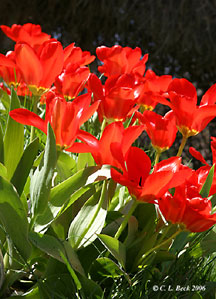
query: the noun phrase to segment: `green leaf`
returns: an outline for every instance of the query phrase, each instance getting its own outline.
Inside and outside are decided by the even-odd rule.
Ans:
[[[216,244],[216,232],[215,232],[212,230],[210,230],[204,238],[195,246],[194,246],[190,252],[190,254],[196,258],[199,257],[204,256],[208,256],[215,252]]]
[[[100,275],[104,277],[110,277],[115,278],[120,276],[125,275],[125,272],[112,260],[106,257],[101,257],[96,259],[91,268],[91,276],[96,278],[99,274]]]
[[[65,263],[65,259],[66,257],[67,261],[74,270],[85,276],[85,273],[80,262],[76,253],[67,241],[62,241],[52,236],[48,235],[41,234],[33,232],[30,232],[29,237],[30,240],[34,245],[47,254],[60,261],[64,263]],[[64,256],[64,258],[61,257]]]
[[[94,160],[91,154],[92,153],[80,153],[78,156],[77,166],[77,170],[81,170],[82,169],[90,166],[94,166],[95,164]]]
[[[71,175],[75,173],[76,169],[76,162],[73,158],[69,156],[70,155],[63,152],[60,152],[59,157],[58,155],[57,166],[57,170],[61,178],[64,180],[71,176]]]
[[[69,229],[68,236],[69,241],[73,248],[77,249],[83,246],[87,246],[97,238],[97,234],[100,233],[104,225],[107,213],[107,183],[108,182],[104,181],[102,191],[100,190],[98,191],[86,202],[72,222]]]
[[[174,240],[173,244],[172,245],[171,252],[175,252],[175,253],[180,251],[181,250],[182,250],[189,240],[189,234],[191,234],[187,231],[183,231],[179,233]]]
[[[0,89],[0,93],[1,101],[4,107],[7,111],[9,111],[10,105],[10,96],[6,93],[8,92],[1,90],[3,89]]]
[[[128,233],[127,238],[125,242],[126,247],[127,246],[130,246],[136,238],[137,237],[138,227],[138,223],[137,219],[133,216],[131,216],[128,221]]]
[[[15,296],[14,297],[14,298],[21,299],[25,298],[28,299],[37,299],[41,298],[40,295],[39,289],[36,283],[33,288],[29,290],[25,293],[21,295]]]
[[[72,194],[81,187],[85,185],[89,176],[98,170],[98,166],[92,166],[94,167],[89,167],[81,170],[66,180],[51,189],[50,196],[50,202],[54,205],[62,205],[71,195]]]
[[[99,234],[98,237],[103,244],[112,255],[113,255],[123,268],[125,268],[126,254],[126,248],[124,244],[123,244],[118,240],[112,237],[107,235]]]
[[[75,283],[78,291],[79,290],[82,288],[82,287],[80,282],[75,272],[71,266],[67,259],[63,254],[61,251],[60,254],[67,267],[69,272]]]
[[[49,199],[48,204],[43,214],[39,215],[36,220],[35,225],[35,231],[40,231],[44,229],[49,225],[67,209],[81,196],[86,193],[88,199],[91,195],[95,193],[95,188],[93,184],[91,184],[84,186],[89,176],[93,173],[99,168],[96,167],[90,167],[80,171],[71,177],[51,189],[50,195]]]
[[[0,164],[0,176],[5,177],[3,178],[7,178],[7,170],[5,166],[1,163]]]
[[[18,194],[21,195],[23,191],[23,189],[26,183],[28,176],[33,165],[33,163],[36,157],[37,156],[39,143],[38,139],[37,137],[34,141],[27,146],[21,158],[17,167],[11,180],[12,184],[16,187]]]
[[[4,146],[3,137],[3,133],[1,123],[0,126],[0,163],[4,163]]]
[[[11,179],[18,164],[23,152],[24,140],[24,128],[22,124],[20,124],[14,120],[9,116],[8,115],[8,119],[4,139],[4,163],[7,169],[8,177],[9,181]],[[20,107],[20,104],[19,99],[17,95],[14,90],[12,88],[11,97],[10,111]]]
[[[29,257],[31,250],[31,246],[28,240],[28,222],[26,212],[24,207],[16,192],[11,184],[7,181],[4,178],[0,177],[0,220],[5,228],[6,232],[7,232],[16,248],[25,260]]]
[[[34,173],[33,177],[31,179],[30,190],[30,194],[32,205],[32,212],[34,221],[38,215],[43,213],[47,207],[48,199],[50,192],[52,180],[53,175],[56,164],[57,158],[55,138],[52,128],[50,124],[48,124],[48,129],[47,140],[44,155],[38,167]]]
[[[167,251],[159,251],[158,253],[157,251],[154,261],[156,263],[161,263],[165,261],[175,260],[176,259],[176,255]]]
[[[82,286],[82,290],[81,290],[84,294],[85,297],[83,298],[94,299],[100,299],[104,298],[103,295],[103,291],[101,287],[95,282],[92,280],[82,276],[79,276],[79,280],[80,280]]]
[[[214,165],[213,165],[210,170],[205,182],[200,192],[200,194],[203,198],[207,198],[209,196],[209,192],[213,181],[214,171]]]
[[[4,279],[4,265],[3,256],[0,248],[0,289],[1,289]]]

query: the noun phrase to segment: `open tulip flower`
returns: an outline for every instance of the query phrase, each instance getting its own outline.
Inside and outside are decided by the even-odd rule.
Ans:
[[[119,142],[121,143],[123,155],[127,152],[132,143],[137,139],[144,129],[144,126],[132,126],[125,129],[122,122],[114,122],[105,127],[100,140],[96,139],[93,135],[83,131],[76,137],[82,141],[82,143],[75,143],[69,150],[73,152],[90,152],[92,155],[97,165],[101,166],[106,164],[120,168],[121,168],[121,163],[117,160],[115,158],[112,153],[111,148],[111,144]]]
[[[177,126],[182,135],[187,138],[195,135],[202,131],[207,125],[216,115],[216,83],[206,92],[202,98],[199,106],[197,106],[197,94],[196,89],[192,83],[185,79],[174,79],[170,84],[167,91],[170,101],[162,100],[163,103],[168,105],[173,111],[176,117]]]
[[[144,111],[144,113],[142,114],[138,112],[136,114],[137,117],[141,123],[145,125],[147,134],[151,140],[152,145],[158,153],[165,151],[171,147],[176,137],[177,130],[175,116],[173,112],[174,111],[169,111],[164,117],[152,111]]]
[[[213,214],[211,213],[212,207],[211,201],[207,198],[203,198],[199,193],[200,186],[194,181],[194,185],[190,180],[190,182],[183,184],[175,189],[174,195],[172,195],[168,192],[160,199],[158,200],[159,208],[166,220],[171,222],[180,224],[184,226],[186,230],[193,232],[200,232],[205,231],[212,227],[216,222],[216,213]]]
[[[56,88],[56,92],[62,95],[68,99],[70,100],[74,98],[83,90],[86,83],[89,77],[90,73],[89,68],[84,66],[80,67],[77,65],[70,64],[55,80],[54,84]]]
[[[99,103],[95,102],[94,104],[90,106],[91,98],[90,94],[85,94],[78,97],[72,102],[67,102],[63,97],[57,96],[54,93],[50,92],[47,97],[46,102],[46,110],[45,121],[36,114],[26,109],[21,108],[15,109],[10,112],[10,116],[15,120],[20,123],[33,126],[39,129],[47,135],[47,127],[48,121],[52,127],[55,134],[57,146],[61,149],[66,149],[72,146],[76,139],[79,131],[80,126],[92,116],[97,109]]]
[[[172,80],[172,76],[168,75],[164,75],[160,76],[156,75],[154,71],[150,70],[147,70],[144,77],[139,79],[139,95],[136,101],[139,106],[140,104],[140,110],[142,111],[149,110],[153,110],[160,101],[161,97],[162,99],[164,98],[164,94],[167,90],[168,87]]]
[[[98,59],[102,61],[103,65],[98,67],[98,71],[104,74],[104,76],[109,77],[113,75],[132,74],[139,76],[137,77],[142,77],[145,71],[146,66],[145,65],[148,59],[148,54],[145,54],[141,60],[142,52],[141,54],[141,49],[137,47],[133,49],[129,47],[123,47],[116,45],[110,48],[103,46],[96,48],[96,52]]]
[[[65,48],[64,49],[64,63],[63,68],[65,68],[69,66],[67,65],[74,64],[81,66],[79,67],[88,65],[95,60],[95,56],[90,54],[90,52],[88,51],[81,51],[83,50],[79,47],[77,47],[76,48],[75,43],[73,43],[71,44]]]
[[[114,157],[118,160],[122,167],[121,172],[115,169],[111,169],[111,175],[114,180],[119,183],[127,187],[131,195],[135,197],[137,200],[145,202],[155,202],[156,199],[161,197],[168,189],[174,187],[183,180],[189,175],[191,175],[191,173],[187,171],[179,172],[181,169],[181,158],[177,157],[172,157],[157,164],[152,173],[151,173],[151,160],[144,151],[136,147],[131,147],[125,156],[124,155],[121,150],[121,143],[116,143],[112,145],[111,149]],[[175,179],[175,174],[178,176]]]
[[[27,23],[23,25],[20,25],[14,24],[10,27],[5,25],[0,26],[3,32],[11,39],[16,42],[23,42],[28,44],[32,47],[36,47],[46,41],[50,39],[50,35],[46,34],[47,33],[42,32],[41,27],[40,25],[30,24],[32,23]]]
[[[61,73],[63,66],[63,49],[61,43],[54,39],[52,39],[45,42],[35,51],[32,47],[27,44],[20,43],[16,44],[15,48],[16,64],[20,71],[22,75],[24,81],[28,86],[32,93],[36,95],[40,95],[49,89],[53,83],[57,75]]]
[[[16,87],[18,84],[22,82],[22,78],[21,73],[17,67],[16,63],[16,59],[14,51],[10,51],[5,54],[7,55],[0,54],[0,77],[9,85],[7,86],[12,86]]]
[[[99,120],[102,121],[104,117],[108,122],[115,121],[124,121],[128,116],[135,105],[136,101],[136,97],[138,96],[138,88],[135,83],[135,79],[133,75],[124,74],[120,76],[118,75],[109,77],[106,81],[104,87],[98,77],[94,74],[91,74],[88,83],[89,90],[93,92],[94,98],[96,100],[101,100],[101,102],[98,111],[99,116]]]

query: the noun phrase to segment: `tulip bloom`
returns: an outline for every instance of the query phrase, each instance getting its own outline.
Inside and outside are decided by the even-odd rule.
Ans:
[[[122,167],[121,172],[115,169],[111,169],[111,173],[112,179],[128,188],[130,194],[140,201],[149,202],[154,203],[157,198],[159,198],[167,192],[169,188],[175,187],[177,185],[183,182],[185,178],[192,174],[186,170],[181,171],[181,158],[177,157],[172,157],[168,159],[158,163],[151,174],[151,160],[144,151],[136,147],[131,147],[128,152],[124,155],[121,150],[121,143],[114,143],[111,148],[113,156],[118,160]]]
[[[21,96],[30,95],[31,95],[31,93],[28,88],[26,84],[23,81],[21,73],[16,64],[15,55],[16,54],[12,51],[8,51],[6,55],[0,54],[0,77],[6,82],[9,87],[13,86],[16,90],[17,94]]]
[[[11,28],[7,26],[3,25],[0,26],[2,30],[8,37],[16,42],[23,42],[28,44],[32,47],[35,47],[40,45],[44,42],[50,39],[50,35],[46,34],[41,31],[41,27],[42,26],[29,23],[25,23],[27,24],[21,25],[13,24]]]
[[[102,73],[107,77],[114,76],[112,75],[133,74],[139,76],[137,77],[142,77],[145,71],[146,66],[145,65],[148,59],[148,54],[145,54],[141,60],[142,52],[141,54],[141,49],[137,47],[133,49],[129,47],[123,47],[116,45],[110,48],[103,46],[96,48],[96,52],[98,59],[102,61],[103,65],[98,67],[98,71]]]
[[[63,66],[63,49],[61,43],[56,40],[52,39],[45,42],[37,49],[37,51],[27,44],[20,43],[16,44],[15,48],[16,64],[20,71],[22,75],[24,81],[28,86],[32,93],[36,95],[40,95],[49,89],[58,74],[59,75],[61,73]]]
[[[125,129],[122,122],[114,122],[105,127],[102,136],[99,140],[87,132],[82,132],[76,137],[85,143],[75,143],[69,151],[78,152],[90,152],[92,155],[97,165],[101,166],[106,164],[121,168],[121,163],[118,162],[113,155],[111,149],[111,144],[119,142],[121,143],[123,155],[126,153],[131,145],[138,137],[142,132],[144,128],[143,126],[135,126],[129,127]]]
[[[202,198],[199,193],[199,187],[196,183],[188,182],[176,188],[173,196],[168,192],[160,199],[158,201],[159,207],[161,212],[167,221],[184,225],[186,229],[192,232],[199,232],[206,231],[216,223],[216,213],[211,214],[211,210],[212,206],[210,200],[206,198]]]
[[[176,117],[177,126],[179,130],[185,138],[196,135],[204,129],[207,125],[216,115],[216,104],[215,106],[216,98],[216,83],[206,92],[202,98],[199,106],[197,106],[197,95],[196,90],[192,83],[185,79],[174,79],[170,84],[168,88],[168,97],[170,98],[170,102],[166,100],[161,100],[162,103],[168,105],[173,111]]]
[[[21,74],[18,68],[17,69],[15,53],[13,51],[9,51],[4,55],[0,53],[0,77],[10,86],[16,86],[21,82],[22,82]]]
[[[69,64],[69,65],[56,79],[54,83],[57,92],[62,95],[68,98],[69,100],[74,98],[83,90],[86,83],[89,77],[90,73],[89,68],[87,67],[80,67],[77,65]]]
[[[100,99],[101,101],[98,111],[99,120],[102,121],[104,117],[108,121],[124,121],[134,106],[136,102],[137,92],[137,87],[135,83],[135,79],[134,76],[125,74],[121,76],[115,75],[117,76],[112,76],[107,79],[104,86],[102,84],[99,78],[95,74],[91,74],[88,83],[89,90],[93,91],[94,99],[96,100]]]
[[[172,76],[168,75],[157,76],[152,70],[147,70],[144,77],[140,79],[139,86],[139,96],[136,101],[139,106],[140,104],[140,110],[142,111],[149,110],[153,110],[162,97],[163,100],[164,96],[163,94],[167,91],[167,89],[172,80]]]
[[[98,107],[98,103],[95,103],[89,107],[91,100],[90,94],[85,94],[76,98],[73,102],[67,102],[64,98],[59,96],[55,96],[55,94],[50,92],[47,97],[46,102],[46,108],[45,121],[36,114],[26,109],[21,108],[13,110],[9,113],[12,118],[18,122],[27,125],[31,125],[39,129],[47,135],[47,127],[48,121],[52,127],[55,134],[57,146],[61,149],[66,149],[72,146],[76,139],[78,133],[82,130],[79,130],[80,126],[91,117]]]
[[[70,64],[75,64],[78,66],[85,66],[89,64],[95,60],[95,56],[90,54],[90,52],[88,51],[82,51],[80,47],[75,47],[75,43],[73,43],[71,44],[65,48],[64,49],[64,64],[63,68],[65,68]]]
[[[146,126],[146,131],[150,139],[151,139],[152,145],[158,153],[165,151],[171,147],[176,137],[177,130],[175,116],[173,112],[174,111],[169,111],[164,117],[152,111],[144,111],[144,113],[143,114],[139,113],[136,114],[140,122]]]

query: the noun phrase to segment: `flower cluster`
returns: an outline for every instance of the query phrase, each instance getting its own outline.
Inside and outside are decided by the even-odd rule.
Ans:
[[[216,115],[216,83],[203,95],[199,106],[197,102],[197,94],[195,86],[184,78],[173,78],[169,75],[158,76],[151,70],[146,68],[148,54],[142,55],[141,48],[122,47],[118,45],[111,47],[100,46],[96,50],[96,56],[101,65],[97,68],[101,78],[90,72],[88,65],[94,61],[96,57],[87,51],[83,51],[73,43],[64,48],[59,41],[42,32],[40,25],[27,24],[23,25],[0,26],[4,33],[10,38],[16,42],[14,50],[9,52],[5,55],[0,54],[0,75],[8,87],[14,86],[20,96],[29,95],[38,103],[38,96],[46,106],[45,119],[41,118],[38,114],[23,108],[16,109],[10,112],[10,116],[18,122],[36,127],[46,134],[48,121],[55,133],[57,149],[75,153],[91,153],[97,166],[110,165],[112,178],[115,182],[127,187],[134,200],[154,204],[159,208],[160,212],[167,221],[183,225],[188,230],[194,232],[200,232],[208,229],[216,223],[216,213],[212,213],[212,206],[210,197],[202,197],[201,192],[209,174],[211,167],[195,149],[191,148],[190,153],[206,165],[196,171],[182,164],[181,155],[185,144],[188,138],[201,132]],[[147,132],[156,153],[155,161],[152,161],[144,150],[133,145],[134,141],[140,136],[143,131]],[[101,136],[95,136],[84,130],[82,125],[92,117],[96,113],[101,124]],[[169,149],[173,145],[178,130],[183,136],[181,145],[176,156],[159,161],[161,153]],[[169,112],[162,116],[152,110],[160,103],[170,108]],[[216,138],[212,137],[211,147],[213,155],[213,163],[216,163]],[[216,191],[216,171],[213,175],[213,181],[209,195],[214,195]]]

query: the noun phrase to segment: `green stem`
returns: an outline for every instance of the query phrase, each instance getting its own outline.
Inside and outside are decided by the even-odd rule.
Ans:
[[[147,257],[148,255],[162,247],[174,239],[179,233],[183,231],[182,227],[181,229],[180,227],[172,236],[162,242],[156,246],[148,250],[142,257],[139,261],[139,263]]]
[[[135,200],[134,201],[129,211],[125,217],[118,230],[115,235],[115,238],[118,239],[125,228],[128,222],[128,221],[136,208],[139,202]]]
[[[181,143],[181,144],[178,151],[177,156],[180,157],[182,153],[185,146],[186,142],[188,138],[188,136],[187,135],[183,135],[183,137]]]
[[[156,165],[159,161],[159,159],[161,152],[157,151],[156,151],[155,164]]]

